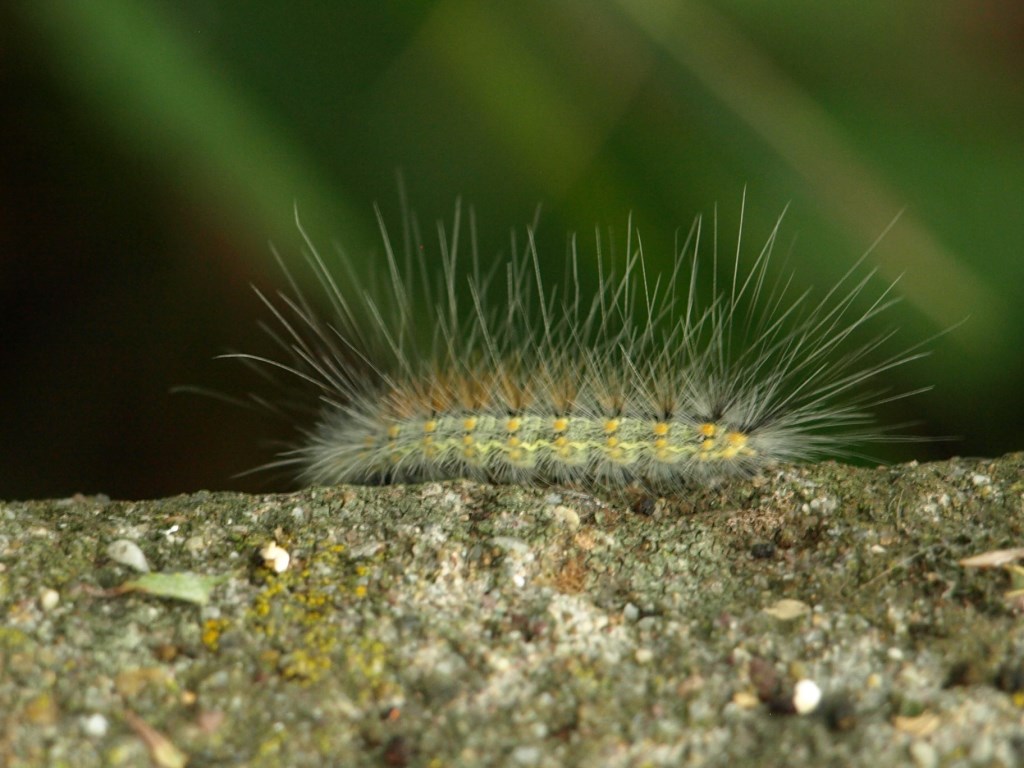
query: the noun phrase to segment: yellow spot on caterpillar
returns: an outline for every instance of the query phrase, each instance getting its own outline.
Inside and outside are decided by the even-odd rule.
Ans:
[[[437,456],[438,452],[431,435],[426,435],[421,442],[424,456],[430,458],[434,458]]]
[[[616,437],[612,436],[606,439],[606,446],[610,448],[614,448],[620,444],[620,440]]]
[[[722,452],[722,456],[729,459],[734,458],[738,455],[756,455],[756,452],[748,447],[748,436],[740,432],[730,432],[725,435],[727,446]]]
[[[468,435],[463,436],[463,444],[467,446],[473,445],[475,441],[472,435]]]
[[[519,430],[521,426],[521,421],[518,417],[513,417],[508,420],[506,424],[506,430],[509,432],[515,432]]]
[[[701,452],[705,454],[710,454],[713,450],[715,446],[716,442],[713,438],[708,438],[701,443],[700,448]]]
[[[569,419],[562,417],[564,418],[558,418],[554,421],[553,426],[553,431],[557,433],[564,432],[568,429],[569,423]]]
[[[569,445],[568,439],[564,436],[560,436],[554,440],[554,445],[559,448],[564,448]]]
[[[653,432],[656,437],[663,437],[669,434],[670,429],[670,425],[665,422],[656,422],[653,428]]]
[[[620,421],[617,419],[607,419],[604,424],[604,430],[606,434],[610,434],[615,432],[619,429]]]
[[[732,446],[739,448],[746,446],[748,439],[746,434],[739,432],[728,432],[725,437],[728,443]]]
[[[517,447],[521,445],[521,440],[517,437],[511,435],[506,442],[507,445],[511,447]]]
[[[387,435],[389,439],[394,439],[398,438],[401,432],[401,428],[398,424],[393,424],[388,427],[387,431]]]
[[[656,449],[663,450],[667,448],[669,444],[668,440],[662,436],[661,438],[657,438],[654,442],[654,446]]]
[[[437,421],[432,419],[427,421],[423,425],[423,431],[428,434],[433,433],[437,428]]]
[[[706,423],[699,425],[698,430],[697,430],[699,434],[707,438],[710,438],[714,436],[717,428],[715,424],[711,423]]]
[[[467,417],[463,422],[463,429],[468,432],[474,431],[477,425],[478,421],[476,417]]]

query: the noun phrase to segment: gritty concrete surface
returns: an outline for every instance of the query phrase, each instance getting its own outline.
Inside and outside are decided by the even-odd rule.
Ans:
[[[203,493],[153,501],[121,502],[94,497],[0,504],[0,765],[632,766],[725,765],[1014,766],[1024,762],[1024,572],[1016,566],[1024,545],[1024,454],[862,470],[826,462],[653,499],[640,492],[593,494],[452,482],[378,488],[336,487],[269,496]],[[960,562],[982,554],[980,566]]]

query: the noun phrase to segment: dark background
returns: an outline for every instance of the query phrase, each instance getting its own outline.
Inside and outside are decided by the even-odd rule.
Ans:
[[[527,224],[542,204],[539,246],[560,276],[567,232],[590,236],[596,225],[623,234],[631,212],[649,260],[669,259],[676,230],[717,207],[725,249],[733,247],[742,190],[747,187],[746,243],[753,253],[783,207],[786,266],[803,286],[830,286],[902,210],[903,216],[870,257],[886,279],[901,278],[902,302],[889,317],[907,345],[969,319],[930,345],[933,355],[886,378],[895,390],[933,383],[934,389],[883,414],[888,421],[919,421],[918,433],[959,439],[900,447],[890,458],[990,455],[1022,447],[1024,276],[1024,12],[1019,2],[923,0],[834,4],[808,0],[689,2],[563,0],[528,2],[277,3],[172,1],[31,2],[4,3],[0,17],[0,499],[102,492],[118,497],[147,497],[207,488],[274,489],[281,480],[233,475],[269,458],[264,440],[282,433],[258,414],[169,389],[185,383],[243,395],[254,379],[241,365],[212,358],[227,349],[266,350],[255,323],[265,316],[249,287],[281,285],[268,242],[288,257],[299,257],[293,205],[319,243],[341,242],[352,258],[380,256],[372,205],[378,202],[394,227],[400,220],[395,171],[405,177],[410,201],[425,225],[450,214],[459,194],[476,208],[483,254],[507,252],[509,227]]]

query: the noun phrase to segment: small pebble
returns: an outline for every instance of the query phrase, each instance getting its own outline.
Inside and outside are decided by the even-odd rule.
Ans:
[[[524,766],[531,766],[536,765],[540,762],[542,755],[540,749],[535,746],[527,746],[523,745],[515,748],[511,754],[511,760],[513,764]]]
[[[579,528],[580,524],[580,517],[578,512],[574,509],[568,506],[562,505],[557,505],[552,511],[552,515],[554,519],[564,525],[571,530],[575,530]]]
[[[121,539],[113,542],[107,547],[106,554],[112,560],[140,572],[146,573],[151,570],[144,554],[137,544],[127,539]]]
[[[107,718],[103,715],[95,712],[94,714],[80,718],[81,727],[86,735],[95,738],[100,738],[106,735],[109,725]]]
[[[261,549],[260,554],[264,561],[265,566],[277,573],[283,573],[288,569],[290,562],[290,554],[275,542],[271,542]]]
[[[769,559],[774,556],[776,548],[773,542],[758,542],[753,544],[750,551],[752,556],[756,559]]]
[[[40,591],[39,602],[40,606],[43,611],[48,612],[54,609],[59,602],[60,597],[58,592],[51,588],[44,588]]]
[[[636,622],[640,616],[640,611],[637,606],[630,602],[625,605],[623,609],[623,619],[630,623]]]
[[[936,751],[932,745],[923,740],[917,740],[912,743],[909,749],[910,753],[915,765],[921,768],[933,768],[938,765],[938,756]]]
[[[772,605],[763,609],[768,614],[781,621],[791,621],[801,617],[811,612],[811,607],[802,601],[786,598],[782,598]]]
[[[822,692],[817,683],[809,679],[802,679],[797,682],[794,688],[793,703],[793,707],[797,714],[808,714],[817,709],[822,697]]]

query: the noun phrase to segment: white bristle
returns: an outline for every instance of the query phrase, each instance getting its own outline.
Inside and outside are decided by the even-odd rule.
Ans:
[[[568,284],[556,291],[544,285],[534,236],[498,270],[482,270],[473,241],[469,258],[460,253],[461,209],[457,206],[451,234],[439,227],[439,278],[431,275],[414,227],[401,259],[381,221],[386,258],[384,287],[370,290],[344,261],[336,274],[299,226],[308,247],[307,260],[331,304],[328,318],[318,314],[286,268],[292,293],[262,298],[278,322],[272,334],[285,352],[284,359],[235,355],[291,374],[316,398],[319,414],[298,443],[271,465],[293,468],[309,484],[395,482],[462,477],[498,482],[617,486],[637,481],[658,489],[755,471],[771,464],[852,455],[862,443],[894,438],[872,426],[871,406],[892,398],[863,390],[865,383],[921,355],[919,346],[888,356],[882,352],[892,333],[871,333],[866,325],[892,303],[892,285],[882,288],[863,312],[854,307],[874,275],[858,260],[840,282],[819,299],[789,290],[789,282],[769,285],[768,268],[779,224],[746,266],[739,249],[728,266],[700,255],[703,228],[698,218],[667,276],[650,275],[640,247],[630,240],[620,272],[609,269],[598,248],[599,285],[592,297],[584,296],[578,277],[577,246],[574,238],[567,264]],[[699,277],[712,284],[712,298],[702,302]],[[469,301],[458,298],[467,285]]]

